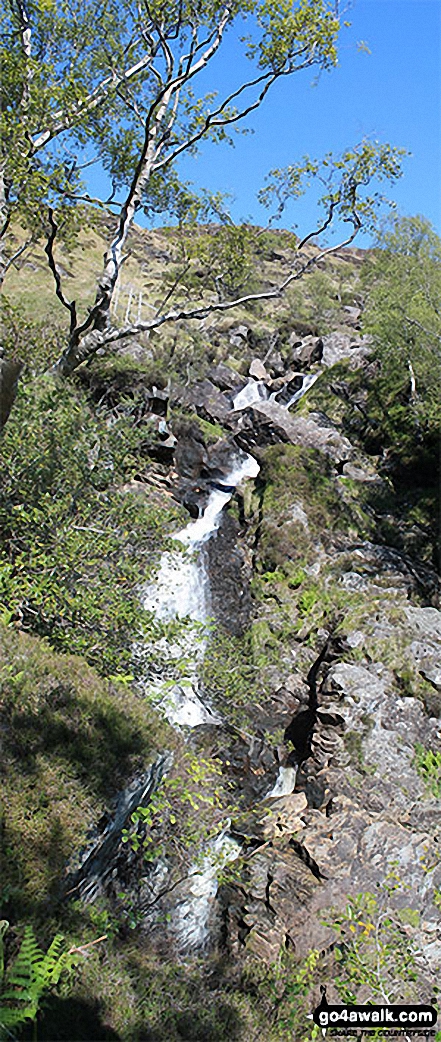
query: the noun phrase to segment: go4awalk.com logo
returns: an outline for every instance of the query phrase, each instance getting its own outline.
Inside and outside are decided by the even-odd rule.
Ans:
[[[371,1031],[387,1030],[387,1036],[406,1038],[411,1032],[418,1032],[420,1036],[434,1037],[438,1013],[434,1006],[422,1004],[402,1005],[384,1003],[380,1005],[328,1004],[326,997],[326,987],[322,986],[320,990],[322,995],[321,1002],[310,1017],[321,1028],[324,1037],[328,1034],[357,1034],[361,1029],[363,1033]]]

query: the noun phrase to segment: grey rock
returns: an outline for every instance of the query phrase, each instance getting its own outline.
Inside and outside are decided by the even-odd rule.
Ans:
[[[238,545],[238,524],[230,513],[224,513],[217,531],[207,544],[205,551],[210,579],[211,603],[210,612],[225,631],[235,636],[241,636],[249,625],[251,612],[250,577],[248,566],[243,552]]]
[[[231,410],[231,404],[229,398],[218,389],[213,382],[207,378],[193,385],[191,388],[185,389],[180,396],[180,400],[183,405],[194,407],[199,415],[208,420],[222,423],[228,420],[229,414]]]
[[[405,614],[411,628],[418,634],[437,644],[441,644],[441,611],[433,607],[406,607]]]
[[[269,379],[269,375],[265,366],[261,360],[255,357],[251,362],[249,368],[249,375],[257,380],[267,381]]]
[[[430,682],[433,686],[439,690],[441,690],[441,666],[435,666],[432,668],[425,668],[421,669],[421,673],[424,678]]]
[[[237,347],[243,347],[249,340],[250,331],[248,327],[244,325],[240,325],[230,331],[229,341],[232,346]]]
[[[209,377],[212,383],[216,385],[221,391],[238,390],[245,385],[245,380],[234,370],[224,363],[219,363],[216,367],[210,370]]]
[[[297,334],[291,334],[290,343],[293,349],[291,357],[292,364],[306,368],[316,362],[322,361],[323,353],[323,339],[318,337],[309,336],[299,341]]]
[[[321,361],[324,366],[329,367],[345,359],[361,361],[369,355],[370,351],[370,341],[364,337],[354,337],[354,335],[344,332],[334,332],[326,335],[322,338],[323,346],[323,352]]]
[[[270,442],[279,440],[319,450],[338,462],[349,457],[353,454],[353,449],[348,439],[341,435],[336,428],[323,426],[318,423],[314,415],[304,416],[292,415],[275,401],[263,401],[254,404],[251,411],[253,418],[257,424],[269,428]]]

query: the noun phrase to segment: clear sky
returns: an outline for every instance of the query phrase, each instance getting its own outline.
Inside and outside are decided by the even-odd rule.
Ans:
[[[189,158],[181,165],[182,174],[197,184],[234,193],[232,212],[236,220],[243,219],[265,224],[267,213],[255,199],[269,169],[295,162],[305,153],[318,158],[328,150],[341,151],[368,136],[406,149],[412,154],[404,163],[404,175],[392,191],[401,213],[423,213],[441,234],[441,0],[357,0],[346,15],[352,26],[341,33],[338,68],[322,75],[314,87],[314,70],[308,70],[276,84],[263,106],[251,119],[255,134],[237,138],[235,149],[225,146],[206,146],[196,161]],[[228,79],[240,61],[237,40],[231,36],[218,60],[220,82]],[[301,234],[309,229],[316,214],[315,206],[304,197],[289,214]],[[356,47],[362,40],[369,46],[370,54]]]
[[[277,82],[259,111],[252,116],[251,123],[255,133],[236,137],[236,146],[205,144],[197,158],[187,157],[180,164],[181,175],[196,185],[233,194],[231,211],[235,220],[266,224],[268,216],[256,197],[269,170],[298,160],[306,153],[317,159],[328,151],[341,151],[354,145],[366,136],[406,149],[412,154],[405,160],[403,177],[392,190],[400,212],[406,214],[425,214],[441,235],[441,0],[355,0],[345,15],[352,25],[341,32],[338,68],[321,75],[317,84],[315,70],[308,70]],[[197,90],[225,89],[240,82],[240,75],[249,76],[250,67],[239,41],[241,30],[230,30],[203,83],[198,76]],[[314,203],[310,194],[299,201],[283,221],[285,226],[296,224],[300,235],[312,229],[317,215]],[[370,54],[358,46],[362,40],[369,46]],[[367,245],[368,241],[359,238],[360,245]]]

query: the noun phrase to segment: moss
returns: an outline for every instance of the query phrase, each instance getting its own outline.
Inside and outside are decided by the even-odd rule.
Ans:
[[[127,684],[104,681],[80,657],[57,655],[42,641],[0,624],[0,648],[3,665],[0,670],[0,717],[3,736],[3,844],[3,897],[13,905],[13,917],[38,912],[59,884],[62,873],[72,852],[79,849],[92,825],[98,821],[113,794],[125,785],[130,778],[152,760],[157,749],[174,743],[173,733]]]
[[[332,465],[319,451],[291,445],[275,445],[266,451],[259,480],[263,488],[262,503],[262,520],[259,533],[258,566],[265,571],[280,567],[286,570],[290,562],[305,556],[311,557],[315,541],[343,528],[347,529],[354,522],[349,509],[334,482]],[[303,522],[299,517],[299,505],[304,515]]]

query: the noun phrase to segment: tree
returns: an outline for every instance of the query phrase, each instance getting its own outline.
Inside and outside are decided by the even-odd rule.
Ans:
[[[170,309],[168,293],[162,306],[149,321],[117,329],[110,320],[110,305],[124,259],[130,230],[137,211],[199,214],[219,209],[220,201],[206,196],[198,199],[178,178],[177,163],[183,152],[194,153],[205,138],[221,141],[263,102],[269,90],[280,79],[310,67],[327,70],[336,64],[340,19],[331,0],[150,0],[8,0],[3,18],[2,147],[0,166],[0,240],[3,244],[0,279],[24,251],[44,233],[47,256],[58,298],[70,314],[70,327],[65,350],[55,366],[55,372],[66,376],[101,347],[181,318],[200,319],[210,311],[234,307],[238,301],[200,298],[191,307]],[[350,242],[373,213],[379,199],[362,200],[362,192],[373,179],[399,177],[399,153],[388,146],[377,147],[365,142],[336,161],[327,155],[322,166],[309,160],[276,173],[263,195],[264,201],[276,200],[280,214],[288,196],[298,196],[311,177],[323,180],[325,213],[321,227],[303,237],[294,269],[276,289],[243,297],[239,301],[280,295],[287,286],[307,273],[328,250],[303,253],[305,244],[339,218],[351,227],[339,245]],[[94,302],[84,317],[78,316],[76,302],[66,297],[54,254],[56,237],[74,235],[88,206],[114,213],[115,223],[97,285]],[[194,84],[214,59],[232,25],[245,19],[251,23],[251,35],[241,43],[250,62],[250,76],[221,98],[214,93],[195,95]],[[91,151],[97,152],[114,185],[108,200],[92,199],[84,189],[82,170],[91,162]],[[7,236],[13,222],[20,222],[26,230],[26,240],[15,250],[8,248]]]
[[[366,299],[363,321],[363,329],[372,336],[380,368],[371,388],[370,409],[380,425],[383,441],[393,454],[421,459],[424,454],[429,456],[436,470],[441,406],[439,391],[441,368],[441,242],[428,221],[421,217],[394,218],[377,238],[377,246],[365,268],[364,279]]]

